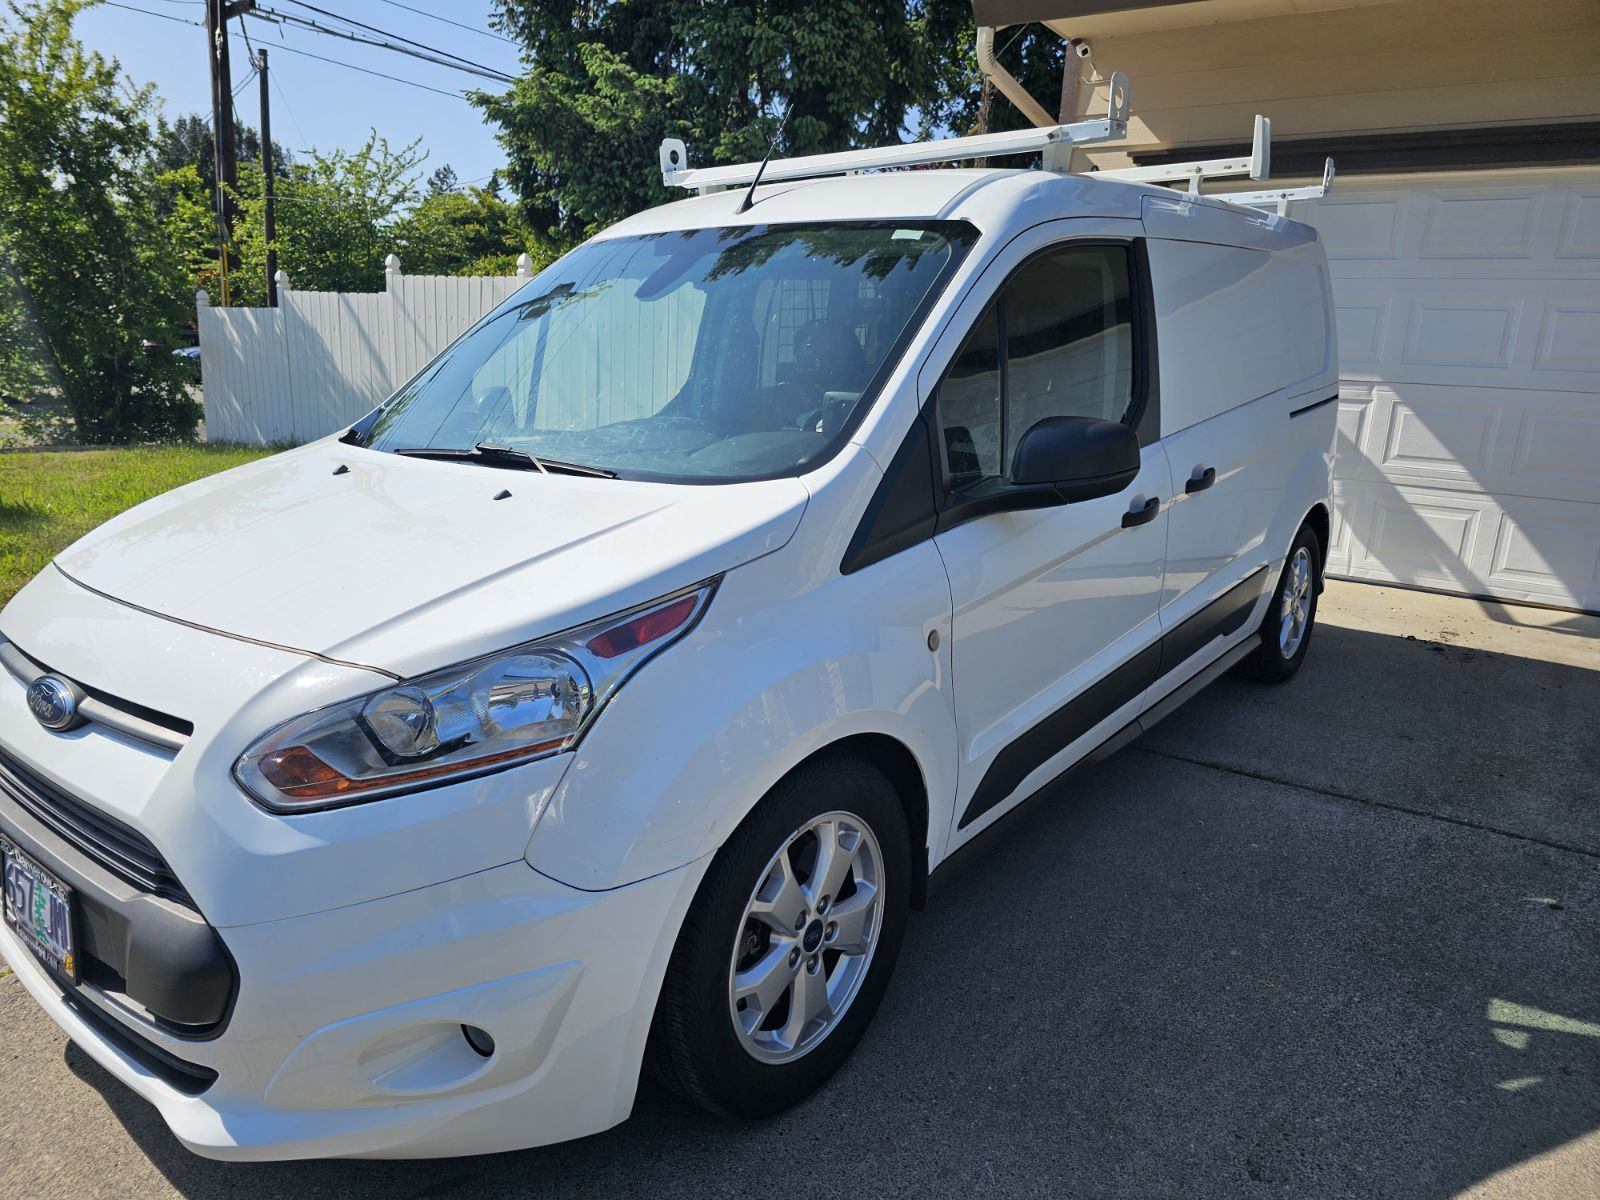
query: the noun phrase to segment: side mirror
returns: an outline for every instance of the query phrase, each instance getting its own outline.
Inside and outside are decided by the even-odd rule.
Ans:
[[[1120,423],[1094,418],[1074,416],[1055,416],[1042,419],[1025,431],[1014,454],[1010,481],[1015,485],[1053,488],[1064,502],[1080,501],[1119,493],[1133,481],[1141,466],[1140,449],[1135,431]]]

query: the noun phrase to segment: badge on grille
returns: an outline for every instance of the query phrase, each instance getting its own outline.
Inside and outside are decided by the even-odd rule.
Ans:
[[[34,681],[28,688],[26,698],[29,709],[41,725],[53,730],[65,731],[77,724],[79,720],[77,691],[67,681],[52,675],[45,675]]]

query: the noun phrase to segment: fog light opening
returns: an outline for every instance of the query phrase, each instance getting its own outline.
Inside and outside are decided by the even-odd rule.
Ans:
[[[493,1038],[487,1031],[477,1027],[463,1024],[461,1028],[466,1041],[474,1052],[485,1058],[491,1057],[495,1051],[495,1042]]]

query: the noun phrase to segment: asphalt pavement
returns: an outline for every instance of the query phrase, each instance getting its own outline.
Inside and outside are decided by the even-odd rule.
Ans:
[[[26,1197],[313,1197],[388,1198],[805,1196],[1302,1197],[1600,1197],[1600,619],[1349,584],[1332,585],[1302,674],[1280,689],[1225,678],[1132,747],[1080,777],[913,918],[893,985],[859,1052],[829,1086],[796,1110],[763,1124],[722,1123],[647,1088],[628,1123],[582,1142],[489,1158],[420,1162],[212,1163],[185,1152],[150,1108],[64,1039],[12,978],[0,978],[0,1195]]]

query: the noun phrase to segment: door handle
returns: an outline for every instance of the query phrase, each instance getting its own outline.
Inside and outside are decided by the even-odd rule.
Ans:
[[[1185,484],[1185,494],[1194,494],[1206,490],[1214,484],[1216,477],[1216,468],[1207,466],[1203,471],[1187,480]]]
[[[1160,500],[1156,497],[1150,497],[1142,507],[1130,510],[1123,515],[1121,522],[1122,527],[1131,528],[1149,523],[1156,517],[1160,507]]]

